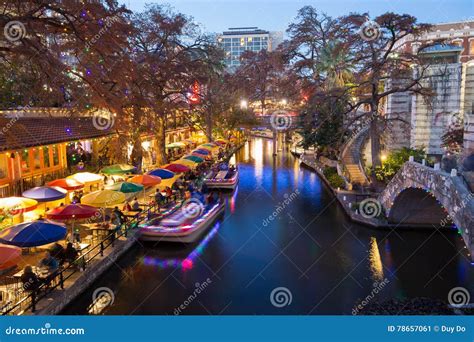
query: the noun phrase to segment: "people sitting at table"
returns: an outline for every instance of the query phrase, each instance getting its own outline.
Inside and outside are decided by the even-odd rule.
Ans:
[[[117,228],[121,227],[121,226],[126,220],[126,218],[122,211],[116,206],[112,212],[112,216],[111,219],[114,224],[115,224]]]
[[[64,251],[64,261],[70,263],[74,262],[77,258],[79,253],[78,252],[74,247],[72,243],[70,241],[67,245],[65,250]]]
[[[127,201],[126,201],[123,207],[123,211],[131,211],[132,209],[132,208],[129,202]]]
[[[38,288],[41,284],[41,282],[37,275],[34,273],[31,265],[28,265],[24,267],[23,272],[20,279],[22,283],[22,286],[23,290],[31,292],[37,290]]]
[[[170,200],[173,194],[172,190],[171,188],[167,186],[165,189],[165,192],[168,200]]]
[[[155,202],[158,204],[162,204],[164,201],[164,197],[161,193],[159,189],[156,189],[155,196],[154,195],[155,199]]]
[[[50,251],[50,255],[57,260],[61,262],[63,261],[64,257],[64,247],[58,243],[55,243],[51,249]]]
[[[133,201],[131,203],[131,207],[132,209],[130,210],[137,211],[141,211],[142,209],[140,207],[137,197],[134,197]]]
[[[59,264],[57,260],[53,257],[51,256],[50,252],[46,252],[45,255],[45,257],[40,261],[39,265],[40,267],[44,267],[48,269],[48,271],[53,272],[59,269]]]

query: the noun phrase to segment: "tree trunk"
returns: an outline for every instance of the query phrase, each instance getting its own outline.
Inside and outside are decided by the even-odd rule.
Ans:
[[[213,129],[212,114],[208,111],[206,114],[205,118],[206,124],[206,135],[208,143],[213,141],[212,133]]]
[[[370,123],[370,127],[369,131],[371,143],[371,150],[372,168],[378,167],[381,166],[381,160],[380,156],[381,152],[380,139],[380,135],[378,121],[378,117],[376,114],[373,119]]]
[[[168,162],[166,154],[166,129],[165,120],[162,116],[158,118],[158,123],[156,132],[155,136],[156,140],[157,151],[156,156],[156,161],[157,165],[163,165],[167,163]]]
[[[136,135],[138,136],[134,137],[133,146],[131,155],[131,159],[132,165],[136,167],[138,172],[141,172],[142,168],[143,152],[140,135]]]

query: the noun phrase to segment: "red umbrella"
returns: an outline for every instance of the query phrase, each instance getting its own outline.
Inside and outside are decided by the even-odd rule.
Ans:
[[[89,218],[95,215],[98,211],[97,209],[91,206],[86,205],[82,204],[69,204],[69,205],[57,207],[57,208],[50,210],[45,214],[48,219],[59,220],[82,219]]]
[[[180,164],[169,164],[163,167],[164,168],[175,173],[182,173],[190,171],[190,168],[184,165]]]
[[[0,270],[5,270],[13,267],[17,265],[18,262],[21,257],[21,250],[19,247],[6,245],[0,245]]]
[[[129,182],[140,184],[146,187],[156,185],[162,182],[160,177],[146,174],[143,175],[137,175],[128,180],[130,181]]]
[[[74,179],[70,178],[65,178],[61,179],[58,179],[47,183],[48,186],[56,186],[64,189],[69,191],[74,190],[82,189],[84,186],[84,184],[79,182]]]

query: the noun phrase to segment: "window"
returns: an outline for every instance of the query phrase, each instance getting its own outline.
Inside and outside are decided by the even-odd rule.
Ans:
[[[22,172],[29,172],[30,168],[29,151],[27,150],[23,150],[21,153],[21,166]]]
[[[59,165],[59,153],[58,146],[54,145],[52,148],[53,164],[55,166]]]
[[[49,152],[50,154],[50,148],[47,146],[46,145],[43,149],[43,158],[44,166],[45,168],[49,168],[51,166],[50,163],[50,157]]]
[[[7,178],[8,176],[8,156],[5,154],[1,154],[0,157],[0,179]]]
[[[34,170],[38,170],[41,169],[41,163],[40,152],[39,148],[35,148],[32,150],[33,158],[33,162]]]
[[[470,55],[474,55],[474,40],[472,41],[470,41],[470,46],[469,53]]]

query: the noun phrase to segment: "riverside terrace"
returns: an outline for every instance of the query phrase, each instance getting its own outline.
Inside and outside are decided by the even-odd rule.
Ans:
[[[155,200],[151,199],[154,195],[149,193],[154,191],[155,187],[148,187],[148,191],[135,192],[134,196],[138,197],[139,206],[144,210],[138,211],[129,210],[124,213],[128,219],[118,231],[115,227],[115,223],[105,222],[108,210],[97,212],[85,221],[79,218],[86,218],[78,215],[78,222],[73,224],[74,238],[82,242],[74,245],[79,251],[79,256],[73,261],[67,262],[57,272],[46,274],[36,273],[46,281],[37,291],[24,291],[20,281],[21,271],[16,272],[25,265],[37,265],[44,253],[52,245],[32,249],[24,248],[22,257],[18,263],[17,268],[3,276],[2,295],[2,313],[7,314],[23,314],[30,311],[46,313],[57,313],[73,298],[80,293],[115,260],[132,246],[135,240],[135,229],[141,221],[148,218],[152,214],[164,214],[170,206],[177,205],[182,201],[187,194],[185,190],[188,182],[184,181],[179,191],[173,191],[173,195],[165,200],[165,204],[157,206]],[[123,203],[126,196],[120,191],[127,191],[123,189],[116,192],[108,190],[96,191],[90,195],[108,191],[113,194],[108,197],[119,200],[113,203],[109,200],[108,206]],[[209,162],[196,161],[194,166],[187,163],[191,169],[199,175]],[[160,189],[166,185],[172,185],[180,176],[176,175],[171,179],[165,179],[156,186]],[[152,177],[136,176],[130,180],[149,182]],[[38,225],[58,222],[40,220],[32,223]],[[226,149],[230,153],[235,150],[229,142]],[[54,306],[49,306],[51,298],[54,298]],[[169,166],[182,165],[177,161]],[[52,210],[44,214],[49,218]],[[86,199],[89,195],[85,195],[81,201]],[[194,188],[198,185],[193,180]],[[120,184],[134,184],[132,183],[116,183]],[[72,204],[63,208],[76,205]],[[5,234],[0,237],[5,239]],[[167,197],[164,192],[163,196]]]

